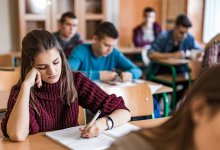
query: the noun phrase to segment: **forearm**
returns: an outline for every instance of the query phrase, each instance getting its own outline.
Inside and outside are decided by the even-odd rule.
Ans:
[[[128,110],[123,109],[119,109],[117,110],[116,110],[109,115],[112,119],[114,123],[114,127],[116,127],[124,124],[128,122],[128,120],[129,122],[131,118],[130,113]],[[101,123],[102,128],[101,126],[102,129],[100,130],[106,130],[107,128],[106,120],[103,116],[103,118],[101,118],[97,121],[100,125]]]
[[[174,53],[165,53],[157,52],[153,52],[151,53],[150,53],[149,57],[152,59],[164,59],[172,57],[176,57],[174,55]]]
[[[30,90],[30,86],[24,83],[23,83],[16,102],[9,117],[7,125],[7,132],[9,136],[10,139],[14,141],[22,141],[26,138],[29,133],[29,106]]]

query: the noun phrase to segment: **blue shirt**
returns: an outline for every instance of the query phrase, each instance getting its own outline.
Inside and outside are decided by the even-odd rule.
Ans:
[[[191,34],[187,33],[187,34],[186,38],[182,40],[176,50],[174,50],[175,48],[173,47],[175,47],[173,39],[173,30],[169,30],[169,31],[164,32],[159,35],[151,45],[151,49],[148,51],[148,55],[153,52],[158,52],[163,53],[174,52],[178,50],[183,50],[185,53],[187,50],[196,49],[201,50],[201,48],[198,43]],[[155,64],[154,69],[156,73],[157,74],[161,74],[169,72],[167,68],[168,67],[163,67],[156,65]],[[177,73],[183,73],[187,70],[181,66],[177,66]]]
[[[114,47],[113,50],[108,56],[102,56],[98,57],[93,54],[92,49],[92,45],[90,44],[82,44],[80,45],[79,45],[73,50],[68,59],[68,62],[70,66],[71,70],[75,70],[86,72],[92,80],[99,80],[100,76],[99,72],[102,71],[106,70],[111,71],[115,69],[121,69],[119,70],[130,72],[132,75],[133,79],[137,79],[137,78],[141,77],[142,73],[140,69],[128,59],[118,50]]]
[[[172,51],[174,47],[173,34],[173,30],[172,30],[161,33],[158,37],[157,37],[153,43],[152,42],[151,48],[148,52],[148,54],[154,51],[164,53],[168,52],[172,52]],[[184,50],[186,53],[186,50],[197,49],[199,49],[200,50],[201,48],[194,38],[191,34],[187,33],[187,34],[186,38],[181,41],[179,45],[178,50]]]

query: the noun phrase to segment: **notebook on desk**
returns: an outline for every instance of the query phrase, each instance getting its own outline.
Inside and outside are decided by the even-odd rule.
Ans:
[[[139,129],[139,127],[130,124],[126,124],[121,126],[120,126],[108,131],[106,131],[102,133],[97,137],[91,138],[89,139],[80,137],[80,132],[79,127],[81,126],[73,127],[56,131],[46,132],[46,136],[69,148],[69,149],[80,150],[94,150],[105,149],[109,147],[116,139],[130,132],[130,131],[134,131]]]

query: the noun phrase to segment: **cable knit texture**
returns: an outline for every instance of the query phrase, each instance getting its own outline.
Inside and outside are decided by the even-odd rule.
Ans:
[[[30,106],[29,108],[30,116],[30,124],[29,129],[31,134],[35,133],[61,129],[76,126],[78,125],[78,121],[79,105],[90,110],[94,113],[98,111],[98,109],[102,111],[100,117],[107,115],[111,113],[117,109],[127,109],[122,98],[114,95],[109,95],[89,79],[85,77],[80,73],[73,73],[74,83],[78,96],[70,106],[66,104],[63,98],[61,91],[60,81],[54,84],[50,84],[44,83],[41,88],[34,87],[34,93],[33,91],[35,102],[36,100],[36,105],[38,112]],[[6,128],[9,117],[18,96],[21,87],[17,85],[12,88],[9,98],[7,107],[7,111],[3,120],[2,121],[1,126],[3,134],[7,137],[7,133]]]

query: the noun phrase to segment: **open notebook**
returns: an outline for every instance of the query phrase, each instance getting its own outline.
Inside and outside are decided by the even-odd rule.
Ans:
[[[124,135],[130,132],[130,131],[134,131],[139,129],[140,128],[133,125],[127,123],[127,124],[120,126],[108,131],[106,131],[102,133],[97,137],[91,138],[90,139],[82,138],[80,137],[80,133],[79,128],[80,126],[68,128],[60,130],[48,132],[46,132],[46,136],[56,141],[61,144],[62,144],[70,149],[79,150],[96,150],[105,149],[109,147],[113,141],[119,137]]]

